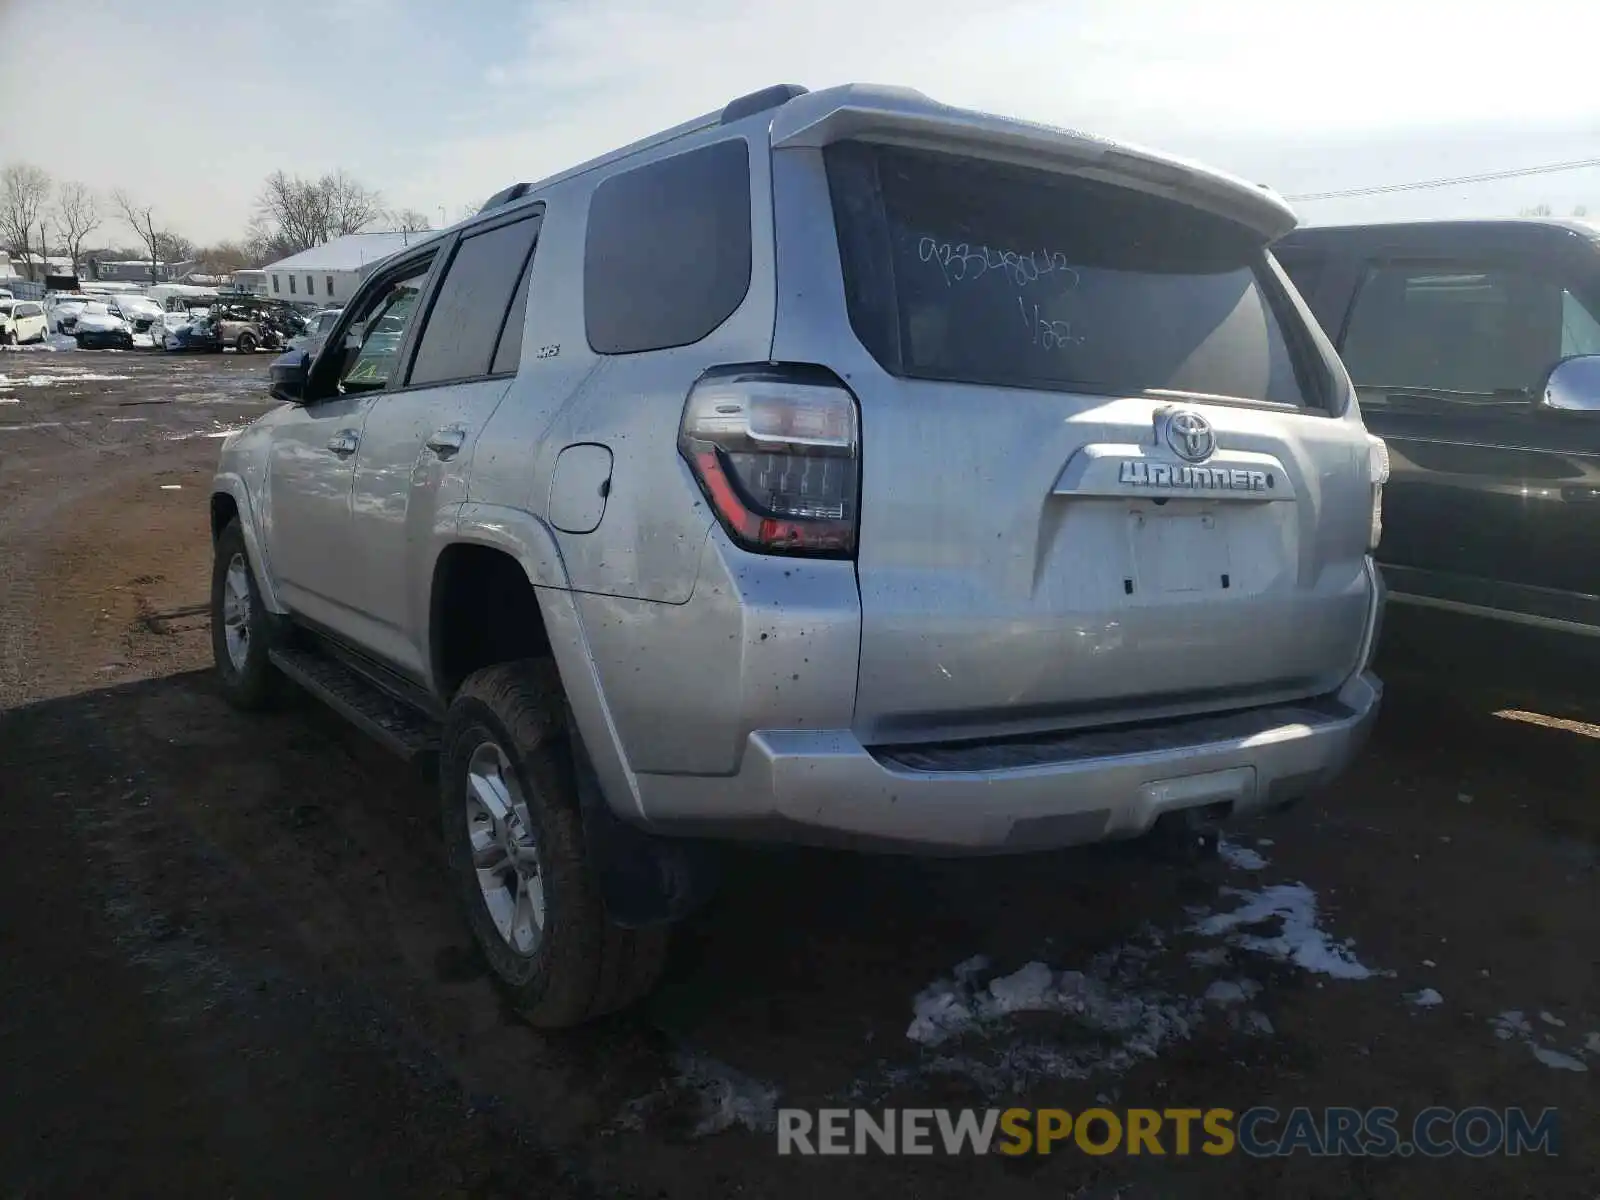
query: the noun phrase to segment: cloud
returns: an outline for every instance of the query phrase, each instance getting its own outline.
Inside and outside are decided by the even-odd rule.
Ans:
[[[1315,179],[1305,191],[1409,177],[1418,147],[1455,146],[1468,171],[1526,162],[1506,133],[1563,126],[1560,147],[1600,127],[1600,96],[1588,83],[1590,49],[1581,38],[1551,38],[1573,14],[1562,0],[1527,0],[1515,7],[1466,1],[1442,9],[1434,0],[1353,0],[1335,7],[1241,0],[1212,6],[1165,0],[1134,5],[1000,0],[981,6],[948,0],[817,0],[801,5],[758,5],[745,0],[686,0],[670,7],[627,0],[527,4],[515,43],[485,68],[486,97],[461,135],[430,148],[428,176],[462,186],[462,198],[485,195],[515,179],[533,179],[721,105],[734,96],[782,80],[818,87],[854,79],[907,84],[948,102],[1094,130],[1216,160],[1268,181]],[[1318,166],[1322,151],[1331,152],[1342,174],[1331,183]],[[1540,87],[1513,84],[1537,62]]]
[[[276,168],[310,175],[342,165],[400,207],[453,213],[517,179],[535,179],[780,81],[819,87],[854,80],[912,85],[943,101],[1106,133],[1202,158],[1287,190],[1312,191],[1590,156],[1600,125],[1600,95],[1568,0],[1523,0],[1515,5],[1467,0],[1349,0],[1338,5],[1228,0],[1198,6],[1190,0],[988,0],[808,0],[803,5],[749,0],[470,0],[291,0],[191,12],[76,0],[70,24],[51,0],[0,0],[0,110],[40,117],[7,123],[4,157],[34,160],[57,176],[146,196],[175,228],[204,241],[242,232],[261,178]],[[1366,203],[1360,215],[1425,208],[1449,212],[1600,194],[1599,172]],[[71,46],[71,81],[47,71],[36,47],[55,42]]]

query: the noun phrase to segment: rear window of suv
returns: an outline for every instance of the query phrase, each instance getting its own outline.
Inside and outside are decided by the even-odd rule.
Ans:
[[[1099,394],[1169,391],[1299,405],[1319,403],[1322,387],[1306,340],[1254,234],[1229,221],[1176,202],[1103,182],[944,154],[843,142],[825,150],[852,325],[873,357],[896,376]]]

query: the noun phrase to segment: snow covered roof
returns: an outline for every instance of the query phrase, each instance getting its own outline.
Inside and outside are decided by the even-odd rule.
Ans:
[[[414,245],[431,237],[432,233],[358,233],[343,236],[265,266],[264,271],[339,271],[358,270],[409,245]]]

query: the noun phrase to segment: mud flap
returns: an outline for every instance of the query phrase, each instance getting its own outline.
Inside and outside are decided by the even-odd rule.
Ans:
[[[678,921],[693,913],[711,898],[720,879],[720,859],[713,844],[700,840],[659,837],[640,830],[619,818],[606,802],[591,761],[569,709],[568,726],[587,854],[596,875],[609,919],[622,928],[637,928]]]

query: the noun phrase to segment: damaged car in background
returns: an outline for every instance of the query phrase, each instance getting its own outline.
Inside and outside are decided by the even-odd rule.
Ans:
[[[72,335],[80,349],[131,349],[133,345],[133,331],[131,325],[105,303],[92,301],[83,305],[77,313],[72,329]]]

